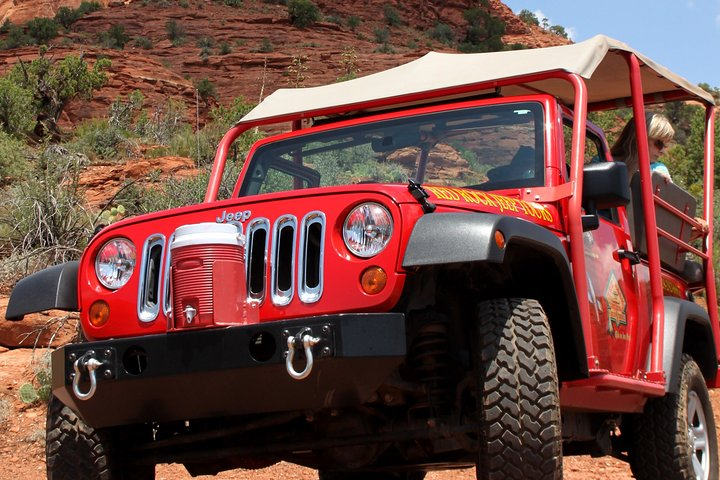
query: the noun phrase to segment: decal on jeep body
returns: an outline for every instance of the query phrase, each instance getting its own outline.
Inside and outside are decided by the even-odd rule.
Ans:
[[[552,223],[554,220],[552,215],[548,209],[543,205],[497,194],[474,190],[451,187],[422,186],[427,190],[431,192],[438,200],[445,200],[460,201],[473,204],[493,207],[498,209],[502,213],[506,211],[520,213],[530,217],[540,219]]]

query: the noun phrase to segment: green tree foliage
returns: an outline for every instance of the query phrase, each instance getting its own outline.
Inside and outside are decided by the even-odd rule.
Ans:
[[[320,20],[321,16],[319,8],[310,0],[289,0],[287,5],[289,18],[292,25],[298,28],[304,29]]]
[[[211,98],[215,99],[216,95],[216,88],[214,84],[207,78],[203,78],[195,84],[196,89],[200,98],[205,104],[207,107]]]
[[[87,14],[102,9],[101,5],[97,2],[93,1],[91,2],[83,1],[77,9],[72,9],[68,7],[60,7],[55,16],[55,20],[66,29],[79,20],[83,16]]]
[[[569,38],[568,34],[563,26],[559,25],[554,25],[549,28],[550,32],[556,35],[566,39]]]
[[[29,131],[33,126],[33,96],[31,91],[20,86],[9,78],[0,78],[0,131],[19,137],[25,132]]]
[[[60,135],[57,123],[68,102],[78,97],[87,99],[91,98],[93,92],[104,85],[107,78],[104,72],[110,65],[110,61],[106,59],[97,59],[93,66],[89,67],[83,56],[68,56],[60,60],[48,57],[45,50],[41,49],[39,57],[30,63],[20,60],[7,75],[8,79],[32,94],[33,98],[33,113],[35,120],[34,134],[40,138],[50,134],[54,136]]]
[[[33,39],[34,43],[41,45],[45,44],[50,40],[54,38],[58,35],[59,25],[54,19],[40,17],[29,20],[26,24],[26,33]]]
[[[526,9],[522,9],[518,15],[521,20],[528,25],[540,27],[540,21],[534,13]]]
[[[505,31],[505,25],[503,21],[493,16],[485,9],[478,7],[474,7],[463,12],[463,17],[468,24],[466,30],[464,41],[459,47],[460,51],[467,53],[476,52],[483,52],[500,51],[504,49],[504,45],[502,41],[502,37]]]

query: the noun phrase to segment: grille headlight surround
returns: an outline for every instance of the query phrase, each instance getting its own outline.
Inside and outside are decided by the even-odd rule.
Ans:
[[[393,231],[393,222],[392,217],[387,209],[379,203],[368,202],[359,205],[352,209],[348,215],[343,225],[343,239],[346,246],[354,255],[363,258],[369,258],[377,255],[383,251],[389,242]]]
[[[114,238],[105,243],[99,250],[95,260],[95,272],[98,279],[101,284],[111,290],[116,290],[127,284],[133,274],[137,258],[136,246],[129,240],[124,238]]]

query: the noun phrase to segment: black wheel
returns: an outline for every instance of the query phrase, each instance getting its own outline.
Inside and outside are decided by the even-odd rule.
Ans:
[[[355,472],[329,471],[319,470],[319,480],[422,480],[426,477],[426,472],[403,472],[399,473],[389,472]]]
[[[690,356],[684,355],[681,362],[678,394],[667,393],[664,397],[648,401],[642,414],[630,417],[630,440],[628,444],[628,452],[632,471],[637,479],[679,479],[718,480],[718,455],[716,430],[712,408],[706,384],[698,366]]]
[[[479,447],[476,474],[478,480],[515,479],[562,479],[562,446],[558,380],[552,337],[547,318],[540,304],[535,300],[512,298],[483,301],[478,305],[475,329],[475,347],[476,397],[478,401]]]
[[[94,429],[86,424],[71,410],[53,396],[48,406],[46,430],[46,463],[48,480],[149,480],[155,478],[154,466],[124,467],[117,462],[113,450],[113,439],[110,433]]]

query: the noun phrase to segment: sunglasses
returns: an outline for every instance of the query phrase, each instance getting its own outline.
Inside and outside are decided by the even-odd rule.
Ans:
[[[653,142],[654,146],[660,151],[662,151],[666,148],[667,144],[661,140],[658,139]]]

